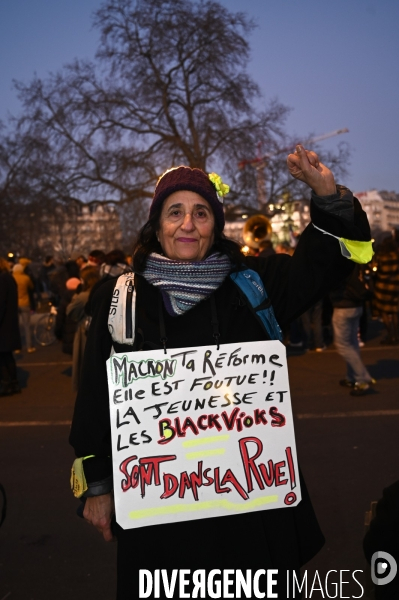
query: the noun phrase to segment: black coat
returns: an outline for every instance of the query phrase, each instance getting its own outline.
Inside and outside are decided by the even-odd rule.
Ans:
[[[66,310],[75,292],[67,290],[63,295],[57,308],[57,312],[55,326],[55,334],[58,340],[62,341],[62,352],[71,355],[73,354],[73,348],[74,338],[78,323],[66,314]]]
[[[176,568],[205,569],[218,568],[247,569],[268,568],[297,569],[315,555],[324,542],[305,487],[302,481],[302,501],[295,507],[148,527],[138,530],[118,530],[118,582],[123,589],[137,590],[137,569]],[[354,264],[342,257],[337,240],[309,226],[302,235],[293,257],[280,254],[265,259],[253,258],[244,259],[247,266],[260,274],[273,305],[276,317],[282,327],[304,312],[351,272]],[[100,286],[91,300],[93,318],[87,341],[81,386],[77,398],[70,439],[77,456],[96,455],[83,463],[88,482],[97,481],[111,474],[111,449],[107,379],[105,363],[110,354],[112,341],[106,324],[115,281],[109,281]],[[263,340],[268,338],[245,302],[240,301],[239,292],[229,276],[214,294],[222,344]],[[207,299],[177,318],[164,313],[168,349],[213,343],[211,302]],[[134,347],[113,343],[116,353],[161,346],[158,312],[158,291],[141,276],[136,276],[136,336]],[[368,226],[359,204],[355,202],[355,220],[351,223],[343,222],[340,230],[336,215],[318,216],[321,210],[313,206],[313,219],[325,230],[331,219],[334,232],[351,239],[365,240],[369,234]]]
[[[18,293],[16,281],[10,273],[6,272],[0,272],[0,352],[10,352],[21,348],[21,342],[19,326],[18,307]]]
[[[351,274],[334,289],[330,293],[330,299],[334,308],[352,308],[362,306],[367,299],[370,299],[371,293],[366,286],[364,282],[361,278],[361,267],[357,263]]]

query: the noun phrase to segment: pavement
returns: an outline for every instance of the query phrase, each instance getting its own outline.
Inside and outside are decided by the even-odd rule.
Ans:
[[[69,491],[69,473],[74,454],[68,443],[69,425],[73,414],[74,395],[71,389],[71,361],[57,342],[50,346],[38,348],[34,354],[18,354],[17,361],[22,393],[0,400],[0,483],[6,488],[8,503],[7,517],[0,531],[0,600],[112,600],[115,596],[115,574],[116,544],[103,542],[98,532],[76,516],[77,502]],[[398,479],[399,377],[399,348],[380,345],[382,326],[378,321],[371,321],[367,344],[362,351],[364,362],[378,382],[373,392],[364,397],[353,397],[337,383],[345,374],[344,363],[331,345],[323,352],[291,353],[288,360],[299,461],[320,523],[326,538],[325,547],[306,567],[310,581],[318,573],[321,577],[330,570],[365,571],[365,564],[361,546],[365,530],[364,517],[372,501],[381,497],[383,488]],[[341,597],[365,597],[353,581],[344,585]],[[310,597],[316,599],[325,597],[315,590]],[[365,584],[361,572],[358,579]]]

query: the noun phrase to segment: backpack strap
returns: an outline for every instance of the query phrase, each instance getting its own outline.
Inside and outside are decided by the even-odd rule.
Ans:
[[[108,328],[114,343],[133,345],[135,337],[135,320],[136,290],[134,284],[134,273],[128,273],[122,275],[117,279],[112,297],[108,320]],[[231,273],[230,277],[245,296],[250,306],[271,340],[277,340],[282,341],[283,335],[280,327],[275,317],[273,308],[265,290],[264,285],[258,273],[250,269],[246,269],[238,272]]]
[[[135,337],[135,320],[136,290],[134,284],[134,273],[130,272],[119,276],[116,282],[113,293],[108,319],[108,328],[114,343],[133,345]]]
[[[275,317],[274,311],[266,291],[262,280],[257,272],[251,269],[245,269],[241,271],[231,273],[230,277],[245,296],[253,312],[260,322],[271,340],[278,340],[282,342],[283,338],[282,331]]]

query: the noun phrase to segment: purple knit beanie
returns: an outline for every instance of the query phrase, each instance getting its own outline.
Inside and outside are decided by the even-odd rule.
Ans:
[[[194,192],[198,194],[208,201],[213,211],[216,224],[222,232],[225,222],[223,207],[223,198],[219,198],[214,185],[211,181],[206,173],[200,169],[184,166],[180,166],[166,171],[159,179],[156,186],[150,210],[149,216],[151,217],[156,209],[160,208],[165,199],[173,193],[177,191],[186,190]]]

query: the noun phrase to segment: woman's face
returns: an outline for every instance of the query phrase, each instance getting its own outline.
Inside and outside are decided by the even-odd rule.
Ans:
[[[204,259],[214,242],[214,231],[215,221],[213,212],[209,203],[201,196],[193,191],[176,191],[168,197],[164,202],[160,219],[160,226],[157,236],[165,255],[170,259],[184,261],[199,261]]]

